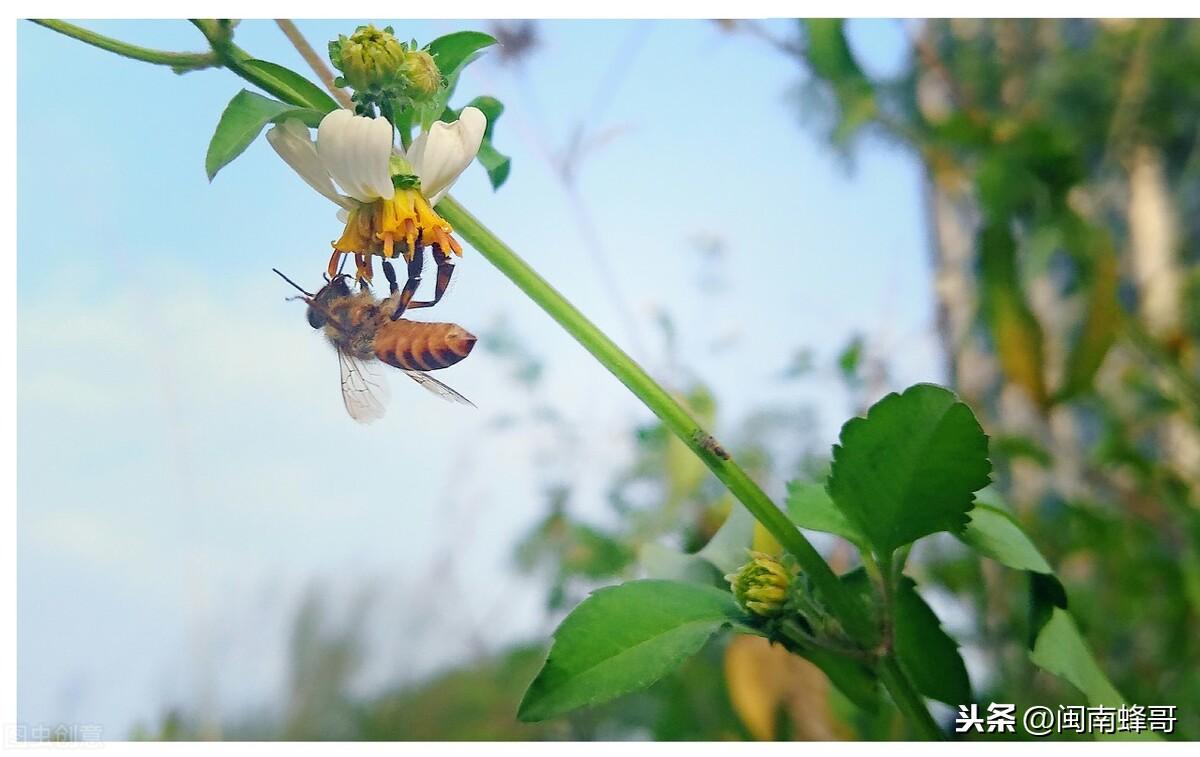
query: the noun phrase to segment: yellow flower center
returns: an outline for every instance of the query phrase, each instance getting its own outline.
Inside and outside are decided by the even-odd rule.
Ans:
[[[343,234],[333,245],[334,251],[329,264],[330,277],[336,274],[344,254],[354,254],[357,266],[357,279],[369,282],[373,274],[370,257],[376,254],[390,259],[400,253],[407,261],[430,245],[445,253],[449,251],[460,257],[463,249],[454,237],[452,227],[436,213],[422,194],[415,188],[397,189],[390,200],[379,199],[351,210]]]

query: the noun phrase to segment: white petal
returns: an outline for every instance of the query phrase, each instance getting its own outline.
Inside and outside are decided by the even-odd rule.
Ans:
[[[317,191],[339,205],[349,207],[352,201],[337,192],[329,175],[325,170],[319,158],[307,126],[295,119],[288,119],[282,123],[274,126],[267,132],[267,140],[283,160],[307,183]]]
[[[389,160],[392,148],[392,126],[385,120],[354,115],[350,110],[335,110],[324,117],[318,129],[317,152],[326,171],[348,195],[361,202],[370,202],[378,198],[390,199],[395,194],[390,177]]]
[[[422,191],[433,205],[440,200],[474,158],[480,147],[487,124],[485,115],[478,108],[468,107],[462,111],[458,120],[452,123],[435,122],[428,132],[420,135],[413,143],[408,152],[408,158],[421,181]]]

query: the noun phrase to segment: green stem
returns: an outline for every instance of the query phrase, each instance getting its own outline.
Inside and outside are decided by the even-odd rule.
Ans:
[[[218,56],[211,52],[199,53],[187,53],[160,51],[129,44],[88,30],[58,19],[31,19],[32,22],[95,47],[129,58],[153,64],[170,66],[177,74],[219,65]]]
[[[192,23],[205,35],[219,64],[243,79],[282,101],[299,107],[320,108],[319,103],[310,102],[300,97],[290,89],[279,86],[275,80],[265,77],[243,65],[245,61],[254,59],[251,55],[232,42],[232,27],[226,21],[210,19],[191,19]]]
[[[941,729],[933,719],[920,695],[904,673],[893,655],[887,655],[880,660],[877,670],[880,678],[889,692],[897,707],[905,718],[914,728],[919,738],[932,741],[943,741],[944,735]]]
[[[750,512],[799,562],[832,612],[854,638],[867,638],[871,631],[870,621],[845,591],[836,575],[813,546],[740,466],[730,459],[728,455],[676,399],[512,250],[452,198],[447,197],[440,202],[437,209],[456,231],[555,320],[662,420],[667,427],[717,476]]]

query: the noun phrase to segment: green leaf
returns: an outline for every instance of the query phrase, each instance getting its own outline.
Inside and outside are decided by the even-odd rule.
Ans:
[[[1101,670],[1067,609],[1068,602],[1064,587],[1051,570],[1049,564],[1007,512],[990,504],[978,504],[971,514],[971,522],[960,538],[981,553],[1011,568],[1027,571],[1030,578],[1030,601],[1029,638],[1030,658],[1033,663],[1070,683],[1081,691],[1092,706],[1120,706],[1126,702]],[[1139,738],[1154,738],[1143,733]],[[1136,734],[1122,734],[1136,738]]]
[[[915,590],[915,581],[903,575],[898,584],[895,600],[894,635],[895,650],[898,661],[919,691],[924,695],[951,705],[965,704],[972,701],[969,679],[956,641],[944,631],[936,615]]]
[[[481,110],[487,118],[487,125],[482,143],[477,158],[487,172],[494,190],[499,188],[506,180],[511,168],[511,159],[494,148],[493,140],[493,131],[497,121],[504,111],[504,106],[498,99],[488,96],[482,96],[474,99],[468,104]]]
[[[295,106],[311,108],[325,114],[331,112],[339,107],[336,101],[320,87],[303,76],[281,65],[258,59],[247,59],[239,62],[240,67],[249,72],[253,78],[272,84],[271,90]]]
[[[234,96],[222,114],[209,145],[205,163],[207,175],[210,181],[214,178],[218,171],[242,153],[254,140],[267,124],[287,118],[298,118],[313,126],[314,117],[319,120],[320,112],[310,109],[296,107],[243,89]]]
[[[1071,683],[1085,695],[1090,705],[1118,707],[1126,702],[1098,667],[1070,614],[1061,608],[1055,608],[1040,634],[1030,656],[1034,663]]]
[[[486,170],[493,189],[498,189],[507,179],[511,169],[511,158],[497,151],[490,141],[482,143],[476,157],[479,162]]]
[[[1028,572],[1030,585],[1029,602],[1029,621],[1027,645],[1031,651],[1035,646],[1039,635],[1052,616],[1054,609],[1067,610],[1068,600],[1065,588],[1055,575],[1032,572]]]
[[[702,585],[644,579],[598,590],[573,610],[555,632],[553,645],[542,669],[530,685],[519,708],[518,718],[523,721],[545,720],[585,706],[594,705],[651,685],[701,649],[711,636],[724,627],[741,626],[743,617],[730,593]]]
[[[979,503],[970,513],[970,521],[959,538],[966,544],[982,554],[1010,568],[1048,574],[1053,572],[1050,566],[1031,541],[1008,513],[995,506]]]
[[[481,50],[498,42],[495,38],[485,33],[473,31],[461,31],[442,36],[430,42],[426,49],[434,58],[442,75],[449,78],[470,62],[475,54]]]
[[[881,557],[889,555],[896,548],[937,531],[962,532],[976,492],[988,484],[991,467],[987,454],[987,438],[971,410],[946,389],[928,384],[917,384],[901,394],[890,394],[870,408],[865,418],[853,418],[843,426],[839,444],[834,446],[828,489],[831,496],[848,521],[863,534]]]
[[[823,532],[836,534],[845,538],[861,548],[865,548],[867,541],[863,535],[846,517],[838,508],[824,486],[820,484],[799,482],[788,483],[787,510],[793,522],[799,527]]]

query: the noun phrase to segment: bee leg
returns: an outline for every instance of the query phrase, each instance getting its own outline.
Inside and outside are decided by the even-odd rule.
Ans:
[[[394,266],[389,260],[385,259],[381,264],[385,277],[389,285],[389,293],[394,296],[399,290],[399,286]]]
[[[432,307],[438,303],[445,293],[449,285],[454,272],[455,266],[448,255],[442,252],[439,246],[433,245],[432,250],[433,258],[437,265],[437,277],[433,299],[429,301],[410,302],[409,307],[414,308]]]
[[[392,321],[399,319],[408,307],[420,284],[424,258],[423,249],[418,247],[411,253],[412,257],[408,262],[408,279],[403,289],[400,293],[396,309],[391,317]]]

